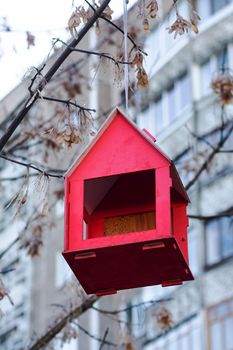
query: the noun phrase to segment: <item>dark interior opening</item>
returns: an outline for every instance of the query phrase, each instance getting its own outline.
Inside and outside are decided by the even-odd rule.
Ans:
[[[84,181],[84,207],[85,233],[83,239],[133,232],[155,229],[156,224],[155,213],[155,170],[147,170],[133,173],[122,174],[87,180]]]

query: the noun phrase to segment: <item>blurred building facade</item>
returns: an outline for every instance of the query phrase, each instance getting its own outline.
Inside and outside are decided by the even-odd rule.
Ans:
[[[98,350],[101,344],[94,337],[101,339],[108,328],[106,340],[118,344],[130,342],[135,349],[155,350],[200,350],[233,350],[233,228],[230,217],[222,217],[209,220],[190,220],[189,241],[190,267],[195,277],[195,281],[176,287],[163,288],[159,286],[120,292],[115,296],[105,297],[97,303],[97,307],[113,310],[126,307],[127,312],[121,313],[117,321],[94,310],[90,311],[80,318],[79,325],[90,332],[93,338],[86,334],[77,326],[79,337],[64,345],[62,349],[78,350],[82,349]],[[201,18],[199,35],[186,34],[175,39],[165,30],[174,20],[174,12],[167,14],[168,2],[161,2],[161,10],[159,20],[146,38],[145,51],[149,54],[145,59],[145,67],[150,79],[149,90],[136,92],[129,104],[129,115],[136,121],[140,128],[145,128],[156,137],[158,145],[174,160],[185,185],[191,180],[210,148],[201,138],[214,145],[220,137],[221,117],[221,108],[211,89],[211,79],[223,65],[233,69],[233,0],[197,0],[192,2]],[[72,276],[60,253],[63,248],[63,213],[61,205],[58,203],[53,214],[57,216],[57,224],[46,237],[40,256],[31,263],[29,258],[21,251],[12,249],[5,257],[3,269],[17,268],[17,278],[6,275],[15,305],[13,309],[6,299],[5,315],[1,320],[0,343],[2,349],[23,350],[31,339],[46,331],[55,314],[64,311],[59,309],[59,304],[69,303],[71,299],[80,300],[84,297],[65,285]],[[233,160],[230,152],[217,155],[211,164],[209,172],[204,172],[189,192],[191,203],[188,213],[200,216],[209,216],[232,208],[232,184]],[[105,71],[102,79],[99,71],[93,90],[88,94],[91,105],[101,113],[121,104],[123,93],[122,87],[113,88]],[[163,304],[171,310],[174,323],[170,330],[162,332],[156,321],[156,315]],[[5,248],[11,242],[10,238],[17,238],[19,227],[10,226],[6,230],[7,222],[0,234]],[[190,7],[188,1],[179,0],[180,13],[184,18],[189,17]],[[229,105],[224,116],[224,123],[230,125],[233,109]],[[147,301],[169,298],[171,301],[148,306]],[[15,108],[22,98],[22,91],[18,100],[18,89],[9,98],[15,100]],[[232,136],[224,147],[229,150],[233,148]],[[12,111],[4,109],[10,104],[5,100],[3,107],[6,116]],[[136,6],[129,15],[129,21],[135,16]],[[88,45],[94,46],[96,38],[91,37]],[[131,307],[142,302],[146,303],[136,307]],[[53,165],[61,163],[62,157]],[[107,44],[103,48],[109,53]],[[224,134],[230,127],[225,126]],[[26,332],[27,337],[21,335]]]
[[[175,161],[185,185],[189,183],[202,162],[196,151],[203,155],[203,160],[208,154],[209,148],[201,138],[213,144],[217,143],[220,137],[221,115],[221,107],[211,89],[211,81],[223,67],[233,69],[233,33],[231,24],[233,19],[233,1],[200,0],[193,3],[201,18],[199,34],[184,35],[175,39],[167,34],[166,28],[172,23],[173,13],[165,17],[151,32],[146,42],[145,51],[149,54],[146,60],[146,68],[150,75],[150,86],[149,93],[139,94],[135,116],[139,127],[148,129],[157,139],[159,146]],[[170,287],[165,290],[160,287],[144,288],[141,296],[147,300],[167,296],[173,299],[170,305],[174,318],[174,326],[170,331],[162,332],[156,331],[156,319],[150,311],[139,329],[141,333],[141,342],[137,347],[149,350],[175,350],[182,349],[229,350],[233,348],[233,307],[233,230],[231,217],[222,217],[209,220],[190,220],[189,233],[189,257],[191,269],[195,277],[195,281],[179,287]],[[232,208],[232,199],[231,192],[233,176],[232,157],[230,153],[218,154],[210,166],[210,170],[203,173],[193,187],[188,191],[192,202],[187,213],[203,216],[209,216]],[[232,121],[232,105],[226,108],[224,120],[226,133]],[[187,1],[179,2],[180,14],[185,18],[189,17],[190,7]],[[223,148],[232,150],[232,135]],[[140,322],[140,318],[136,315],[133,323]]]

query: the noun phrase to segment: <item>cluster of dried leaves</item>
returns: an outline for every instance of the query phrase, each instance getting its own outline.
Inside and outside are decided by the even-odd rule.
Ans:
[[[29,170],[27,167],[27,172],[26,172],[24,180],[18,192],[15,194],[6,207],[6,209],[10,208],[11,207],[15,207],[16,209],[14,214],[14,218],[19,214],[22,208],[25,204],[27,202],[29,191]]]
[[[44,133],[51,138],[51,140],[66,149],[70,148],[75,144],[79,144],[83,142],[86,135],[94,136],[95,132],[93,126],[93,121],[92,114],[80,108],[78,112],[74,110],[72,111],[70,107],[66,107],[65,111],[60,111],[58,115],[58,119],[57,124],[45,129]]]
[[[20,239],[20,248],[26,250],[27,254],[31,256],[32,257],[39,256],[39,252],[42,245],[43,245],[43,241],[42,236],[43,228],[41,224],[40,223],[37,223],[30,225],[28,229],[26,231],[19,235]]]
[[[26,33],[27,49],[29,49],[33,46],[35,46],[35,39],[36,39],[35,37],[31,32],[27,31]]]
[[[29,221],[26,226],[24,230],[19,234],[20,242],[20,248],[26,250],[27,254],[33,257],[38,256],[40,248],[43,244],[43,240],[42,235],[44,228],[47,224],[47,219],[46,217],[48,213],[48,199],[49,179],[50,178],[43,173],[40,173],[37,177],[32,184],[33,188],[31,192],[34,196],[36,192],[38,202],[37,209],[38,214]],[[24,205],[28,198],[29,178],[28,176],[27,180],[27,196],[24,195],[25,191],[23,185],[21,189],[22,193],[18,198],[24,198]],[[22,206],[17,206],[17,214],[18,214]]]
[[[7,297],[11,304],[14,305],[14,304],[9,294],[9,292],[7,288],[6,288],[4,283],[3,282],[1,278],[0,279],[0,301],[5,297]]]
[[[78,37],[78,33],[77,29],[82,23],[85,25],[91,17],[93,14],[93,10],[90,8],[85,9],[84,6],[79,6],[77,7],[76,7],[68,21],[68,28],[72,36],[77,38]],[[113,12],[110,7],[111,6],[107,6],[102,15],[103,16],[111,21]],[[94,2],[92,7],[96,10],[101,5],[102,1],[103,0],[99,0],[99,5]],[[97,19],[95,26],[97,34],[101,33],[100,32],[99,22]]]
[[[73,339],[77,339],[78,337],[78,333],[76,328],[70,323],[69,323],[63,328],[62,332],[61,337],[60,339],[62,344],[67,343],[71,343],[69,342]]]
[[[75,97],[77,94],[81,94],[82,93],[81,89],[81,85],[76,79],[75,82],[72,78],[72,80],[68,80],[68,79],[62,83],[64,89],[68,95],[71,99]]]
[[[127,343],[126,342],[125,350],[135,350],[135,347],[134,347],[132,342],[131,341]]]
[[[157,0],[152,0],[148,2],[149,1],[144,0],[140,0],[138,5],[139,9],[139,13],[138,18],[142,19],[143,27],[144,31],[150,31],[150,24],[149,20],[151,19],[155,20],[157,18],[158,12],[158,5]]]
[[[233,103],[233,75],[228,71],[230,70],[225,70],[218,73],[218,75],[213,80],[211,85],[214,92],[219,96],[221,105],[225,105]]]
[[[175,33],[174,34],[174,40],[177,36],[178,35],[182,35],[189,32],[190,30],[197,34],[199,31],[197,25],[197,24],[200,19],[199,15],[197,13],[194,9],[192,9],[190,19],[188,20],[183,18],[179,13],[176,4],[176,18],[175,22],[169,27],[165,29],[167,29],[169,34]]]
[[[172,314],[168,308],[164,306],[160,306],[156,311],[154,315],[155,315],[156,322],[160,330],[164,332],[169,330],[173,325],[173,323],[174,323]]]
[[[148,76],[143,66],[143,57],[144,59],[142,52],[139,51],[139,49],[132,49],[134,50],[130,53],[130,57],[133,55],[131,66],[136,68],[137,76],[136,74],[137,82],[137,87],[140,89],[146,88],[150,85],[149,84]]]

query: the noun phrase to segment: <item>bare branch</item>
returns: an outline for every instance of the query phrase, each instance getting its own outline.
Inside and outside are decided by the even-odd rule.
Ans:
[[[131,305],[128,307],[122,309],[114,310],[106,310],[98,308],[94,306],[90,307],[94,310],[99,312],[103,314],[114,315],[116,315],[120,313],[126,312],[134,308],[137,308],[141,306],[151,306],[157,304],[161,302],[166,302],[171,301],[171,298],[162,298],[164,299],[145,301],[147,302],[142,302],[135,304]]]
[[[106,345],[106,338],[108,334],[109,330],[109,328],[107,328],[105,332],[101,343],[100,346],[99,350],[102,350],[104,345],[105,343]]]
[[[199,215],[189,214],[188,217],[192,219],[202,220],[205,221],[214,219],[224,217],[229,217],[233,216],[233,207],[226,210],[213,215],[203,216],[204,215]]]
[[[34,344],[28,347],[28,350],[38,350],[47,345],[62,329],[66,326],[67,322],[71,322],[87,311],[87,310],[100,298],[92,294],[92,296],[88,298],[80,305],[75,308],[69,312],[60,320],[55,323],[55,325],[51,325],[51,326],[47,328],[48,330],[45,334],[36,341],[35,340]]]
[[[113,22],[107,18],[103,15],[100,15],[99,18],[103,19],[105,21],[115,28],[116,30],[120,32],[124,35],[124,31],[114,22]],[[147,56],[147,53],[141,49],[139,45],[137,45],[137,44],[129,34],[127,34],[128,39],[129,39],[132,44],[134,48],[136,48],[142,53]],[[95,12],[97,11],[91,4],[88,0],[85,0],[85,2],[89,5],[91,9]]]
[[[57,98],[51,97],[40,95],[39,99],[50,101],[62,103],[68,106],[73,106],[83,111],[92,112],[96,112],[96,110],[95,109],[87,108],[77,104],[78,103],[73,102],[70,100],[65,100]]]
[[[188,184],[185,187],[186,190],[189,190],[192,185],[197,181],[199,177],[202,173],[208,166],[208,165],[223,146],[224,144],[230,136],[233,130],[233,123],[230,128],[224,137],[222,138],[221,139],[217,145],[212,151],[206,159],[198,171],[197,171],[192,180],[190,180]]]
[[[15,238],[1,253],[0,254],[0,259],[2,259],[5,254],[19,241],[19,237]]]
[[[206,135],[202,136],[200,136],[195,133],[191,130],[190,129],[188,126],[189,125],[185,125],[186,130],[190,133],[192,137],[194,137],[197,141],[201,141],[205,143],[207,145],[212,149],[216,149],[215,148],[207,139],[206,141],[206,137],[205,139]]]
[[[78,322],[74,321],[72,323],[78,327],[81,331],[91,338],[99,342],[101,342],[101,344],[105,344],[110,346],[117,347],[118,345],[114,343],[108,341],[103,338],[97,337],[99,336],[94,335],[88,331],[88,330],[81,326]],[[105,337],[106,339],[106,336]]]
[[[33,85],[36,80],[37,77],[39,76],[43,78],[44,80],[43,74],[42,76],[42,72],[45,66],[45,64],[43,64],[41,68],[37,69],[39,68],[34,67],[32,68],[36,70],[36,74],[34,76],[31,80],[31,82],[28,88],[29,91],[31,96],[33,96],[33,92],[34,93],[32,89]]]
[[[0,178],[0,182],[7,181],[15,181],[19,180],[23,178],[25,178],[25,174],[23,174],[18,176],[12,177],[2,177]],[[35,173],[31,174],[29,174],[28,177],[34,177],[38,175]]]
[[[101,5],[94,13],[87,23],[80,31],[77,39],[73,39],[70,44],[70,45],[66,47],[62,54],[60,55],[52,66],[45,75],[43,80],[41,84],[39,84],[38,88],[31,93],[33,93],[32,97],[30,93],[30,95],[24,104],[24,105],[18,114],[14,119],[10,125],[5,133],[0,140],[0,151],[1,151],[11,136],[27,114],[34,104],[39,97],[39,93],[41,92],[57,71],[61,65],[72,52],[70,47],[74,47],[80,42],[108,5],[110,2],[110,0],[104,0]]]
[[[44,174],[45,176],[57,178],[63,178],[63,174],[57,174],[51,173],[48,171],[44,169],[41,169],[37,167],[36,166],[29,163],[22,162],[9,157],[0,153],[0,158],[2,158],[6,160],[26,167],[29,168],[33,169],[39,172]]]
[[[115,64],[119,64],[130,65],[133,63],[129,61],[116,60],[112,55],[105,53],[100,53],[92,51],[85,50],[81,49],[78,49],[70,47],[73,50],[71,51],[82,53],[89,55],[94,55],[98,56],[102,58],[103,57],[112,60]],[[56,39],[57,42],[61,42],[63,45],[68,46],[65,42],[59,39]]]

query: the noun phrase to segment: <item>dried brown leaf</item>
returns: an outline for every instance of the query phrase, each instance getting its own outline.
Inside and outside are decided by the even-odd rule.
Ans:
[[[81,23],[81,17],[79,13],[76,9],[71,15],[68,21],[68,28],[72,36],[77,37],[78,35],[77,29]]]
[[[78,333],[76,329],[69,323],[63,328],[61,339],[62,343],[68,343],[73,339],[77,339],[78,337]]]
[[[169,34],[175,33],[174,34],[174,39],[176,38],[178,34],[181,35],[185,34],[183,33],[188,33],[188,32],[191,27],[191,22],[190,22],[182,17],[182,16],[177,13],[177,16],[175,22],[169,27],[165,29],[167,29]]]
[[[135,349],[132,342],[128,342],[125,347],[126,350],[134,350]]]
[[[233,104],[233,76],[227,69],[226,71],[220,72],[213,80],[211,85],[214,92],[219,96],[221,105]]]
[[[31,33],[28,31],[26,33],[27,49],[30,49],[30,47],[35,46],[35,36]]]
[[[144,31],[149,32],[150,31],[150,27],[149,22],[147,18],[146,17],[143,21],[143,27]]]
[[[64,189],[60,189],[62,190],[57,190],[53,192],[57,200],[59,200],[63,199],[64,195]]]
[[[70,98],[74,98],[77,94],[81,94],[82,93],[81,88],[81,87],[80,83],[73,81],[64,81],[62,84],[62,85],[64,89],[67,93],[69,97]]]
[[[14,305],[13,300],[12,300],[6,287],[1,278],[0,279],[0,300],[1,300],[5,297],[7,297],[11,304]]]
[[[42,237],[42,233],[43,229],[41,224],[36,224],[31,226],[30,226],[27,231],[20,235],[19,234],[20,240],[20,248],[22,249],[26,249],[27,254],[31,256],[32,257],[38,256],[39,255],[39,251],[41,247],[43,244]]]
[[[149,85],[148,77],[146,71],[145,72],[144,68],[139,68],[137,74],[137,86],[139,89],[143,89],[148,87]]]
[[[170,329],[172,326],[174,322],[173,321],[173,317],[171,312],[165,306],[161,306],[157,311],[156,309],[155,316],[157,324],[162,331],[166,331]]]
[[[155,19],[157,17],[158,11],[158,4],[156,0],[152,0],[147,6],[147,8],[149,11],[148,16],[149,14],[150,18]]]

